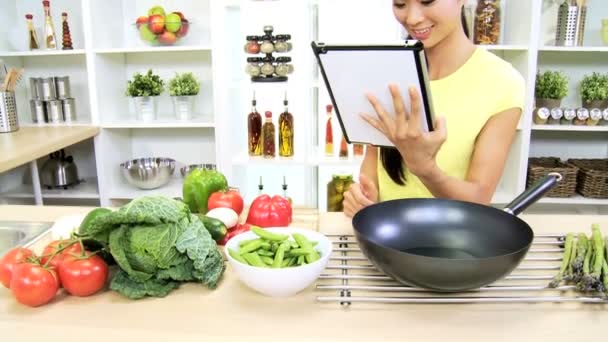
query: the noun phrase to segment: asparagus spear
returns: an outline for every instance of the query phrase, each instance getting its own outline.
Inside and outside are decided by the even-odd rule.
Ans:
[[[591,258],[593,254],[594,250],[594,245],[592,240],[587,240],[587,248],[585,257],[583,263],[582,272],[581,277],[577,285],[577,289],[582,292],[587,292],[591,291],[590,286],[593,286],[592,281],[593,281],[590,277],[590,270]]]
[[[602,276],[603,280],[602,284],[603,288],[601,290],[606,293],[608,293],[608,262],[605,258],[602,267]]]
[[[565,240],[564,254],[560,269],[558,273],[548,285],[553,288],[558,287],[564,277],[564,273],[570,263],[570,257],[572,250],[572,243],[574,236],[572,233],[568,233]]]
[[[578,236],[576,259],[572,261],[573,275],[573,281],[577,282],[581,279],[583,271],[582,269],[588,246],[588,238],[584,233],[580,233]]]
[[[563,278],[563,280],[568,281],[572,281],[575,277],[573,269],[573,265],[575,258],[576,260],[577,252],[577,247],[578,241],[577,239],[573,239],[571,247],[571,250],[567,269]]]
[[[601,290],[602,286],[601,277],[602,269],[604,261],[604,240],[598,224],[592,224],[592,235],[594,246],[594,255],[591,272],[591,278],[590,282],[592,281],[594,286],[596,290]]]

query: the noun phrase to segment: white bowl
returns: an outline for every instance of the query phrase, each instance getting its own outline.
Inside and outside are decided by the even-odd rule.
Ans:
[[[305,236],[308,240],[318,242],[315,248],[321,255],[320,259],[312,263],[299,266],[284,268],[264,268],[251,266],[240,262],[236,260],[228,253],[228,249],[238,250],[239,241],[257,238],[259,237],[251,231],[239,234],[229,240],[225,247],[225,254],[231,266],[235,271],[240,280],[246,285],[256,291],[265,295],[273,297],[285,297],[293,295],[305,289],[314,282],[325,268],[332,252],[332,243],[325,235],[311,230],[293,227],[263,228],[271,232],[290,235],[294,233],[299,233]]]

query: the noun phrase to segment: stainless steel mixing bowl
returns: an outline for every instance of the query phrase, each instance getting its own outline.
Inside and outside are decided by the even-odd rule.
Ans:
[[[130,160],[120,164],[122,173],[126,180],[132,185],[141,189],[154,189],[165,185],[170,181],[175,169],[175,160],[168,158],[156,158],[142,158]]]
[[[185,177],[192,171],[196,169],[216,170],[216,164],[190,164],[192,165],[183,166],[180,170],[182,176]]]

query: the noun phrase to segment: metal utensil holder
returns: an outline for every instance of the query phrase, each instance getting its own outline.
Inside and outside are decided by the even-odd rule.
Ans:
[[[587,8],[569,5],[565,2],[559,6],[555,45],[560,46],[583,46],[584,34]]]
[[[0,133],[8,133],[16,131],[19,129],[17,110],[16,100],[14,92],[0,92]]]

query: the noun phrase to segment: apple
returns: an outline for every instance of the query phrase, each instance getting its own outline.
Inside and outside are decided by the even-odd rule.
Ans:
[[[148,17],[146,16],[139,16],[136,21],[136,25],[138,29],[143,25],[148,23]]]
[[[139,27],[139,31],[141,39],[147,42],[151,42],[155,41],[156,37],[156,35],[149,29],[148,25],[142,25]]]
[[[181,25],[180,29],[176,32],[176,36],[179,38],[184,37],[188,32],[189,27],[189,23],[187,19],[182,19],[181,21]]]
[[[156,14],[157,15],[153,15],[149,16],[148,25],[149,28],[153,33],[158,34],[162,33],[164,31],[165,21],[164,17],[160,15]]]
[[[174,44],[177,40],[177,39],[176,35],[172,32],[168,31],[165,31],[160,35],[158,37],[159,42],[166,45],[170,45]]]
[[[158,5],[151,7],[148,11],[148,16],[157,15],[165,16],[165,11],[163,7]]]
[[[174,33],[180,30],[181,26],[181,19],[179,15],[175,13],[171,13],[165,17],[165,27],[167,31]]]

